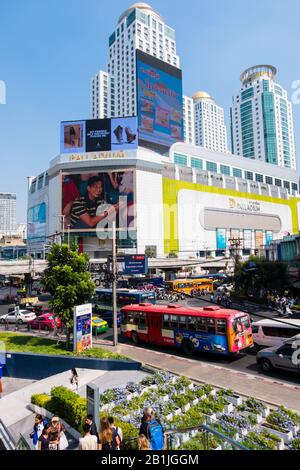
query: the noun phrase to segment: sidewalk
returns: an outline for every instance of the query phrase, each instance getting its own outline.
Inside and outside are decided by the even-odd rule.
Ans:
[[[300,386],[295,386],[291,384],[286,384],[264,376],[254,375],[220,366],[209,364],[200,360],[182,357],[125,344],[121,344],[114,348],[109,341],[102,341],[97,343],[105,349],[123,354],[132,359],[142,362],[144,366],[148,366],[169,371],[171,373],[184,375],[188,377],[192,380],[210,384],[215,387],[228,388],[239,394],[246,396],[250,396],[263,401],[271,405],[279,406],[282,405],[300,413]]]

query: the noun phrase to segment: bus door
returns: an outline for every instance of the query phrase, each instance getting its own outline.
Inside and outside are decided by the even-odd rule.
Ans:
[[[147,318],[148,332],[148,341],[149,343],[158,344],[162,344],[162,317],[151,314],[148,314]]]

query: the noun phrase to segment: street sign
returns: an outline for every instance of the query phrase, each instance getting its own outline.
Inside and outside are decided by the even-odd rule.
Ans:
[[[118,256],[117,259],[116,265],[117,274],[134,275],[143,275],[148,273],[148,257],[143,254],[141,255],[132,255]],[[109,267],[111,272],[112,259],[109,256]]]

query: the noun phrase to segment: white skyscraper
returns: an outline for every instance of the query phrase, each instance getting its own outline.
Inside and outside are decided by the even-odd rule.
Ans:
[[[228,151],[227,144],[227,132],[224,120],[224,111],[222,107],[218,106],[214,99],[208,94],[202,91],[197,93],[193,96],[195,128],[195,142],[196,146],[200,146],[215,151],[224,152],[224,153]]]
[[[176,45],[175,30],[166,25],[160,14],[149,5],[145,3],[135,3],[120,16],[116,29],[109,38],[109,55],[108,74],[101,72],[92,79],[91,97],[92,101],[92,117],[101,117],[101,109],[104,117],[133,116],[137,114],[136,103],[136,50],[138,49],[171,65],[180,68],[180,61],[176,51]],[[99,90],[104,84],[105,75],[107,79],[107,105],[105,108],[105,91]],[[107,115],[104,113],[106,107]],[[97,83],[99,88],[97,92]]]
[[[101,119],[105,118],[110,117],[110,78],[108,73],[100,71],[91,79],[91,93],[92,119]]]
[[[189,97],[185,96],[183,96],[183,109],[184,131],[184,142],[194,145],[195,145],[195,131],[194,110],[194,106],[193,99]]]
[[[292,105],[288,98],[287,93],[275,80],[277,72],[275,67],[268,65],[259,65],[247,69],[241,76],[242,87],[239,93],[233,97],[233,106],[231,110],[231,126],[232,152],[235,154],[292,169],[296,169],[296,163],[294,133]]]
[[[16,231],[16,195],[9,193],[0,193],[0,235],[10,235]]]

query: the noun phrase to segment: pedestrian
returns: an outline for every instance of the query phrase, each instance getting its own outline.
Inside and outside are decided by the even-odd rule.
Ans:
[[[107,418],[105,418],[105,417],[101,419],[100,426],[99,438],[100,442],[99,448],[100,450],[109,451],[113,450],[113,433],[109,425]]]
[[[75,368],[74,368],[72,369],[71,370],[71,377],[70,382],[73,388],[73,391],[76,391],[78,394],[79,381],[78,374]]]
[[[143,415],[140,430],[138,435],[144,435],[150,442],[151,450],[163,450],[165,447],[166,439],[163,427],[158,419],[155,418],[155,414],[152,408],[146,408]]]
[[[53,415],[50,426],[50,435],[49,450],[64,450],[68,447],[68,443],[67,439],[65,435],[65,429],[64,425],[60,421],[60,419],[58,415]]]
[[[113,417],[109,417],[108,420],[109,425],[111,430],[112,430],[113,436],[113,440],[112,442],[113,446],[113,450],[121,450],[121,446],[123,437],[122,429],[120,428],[121,427],[115,426],[114,419]]]
[[[80,438],[79,441],[79,450],[86,451],[93,451],[98,450],[98,441],[97,436],[91,434],[91,426],[86,423],[83,425],[83,429],[84,437]]]
[[[138,438],[138,448],[140,451],[149,450],[150,450],[150,443],[148,439],[143,435],[140,435]]]
[[[38,442],[43,430],[44,426],[43,419],[41,415],[39,414],[37,414],[34,419],[34,423],[33,430],[30,435],[31,440],[32,439],[35,450],[38,450]]]
[[[49,450],[50,436],[50,424],[46,424],[44,427],[44,428],[41,435],[38,440],[38,450]]]
[[[85,423],[86,424],[90,425],[91,428],[90,433],[92,436],[96,436],[97,438],[98,447],[100,444],[99,435],[97,427],[94,421],[94,419],[93,415],[89,414],[90,415],[87,415]]]

